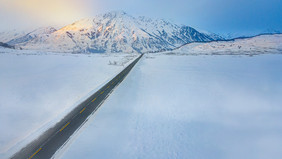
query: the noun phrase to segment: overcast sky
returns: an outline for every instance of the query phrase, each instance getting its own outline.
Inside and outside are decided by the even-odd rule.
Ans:
[[[1,23],[0,30],[5,30],[15,28],[21,28],[31,26],[37,27],[38,26],[55,25],[60,26],[71,23],[82,18],[95,16],[97,14],[115,10],[122,10],[134,16],[137,15],[142,15],[154,18],[163,18],[179,24],[185,24],[199,29],[217,33],[236,33],[261,32],[269,29],[282,31],[282,0],[0,0],[0,15]]]

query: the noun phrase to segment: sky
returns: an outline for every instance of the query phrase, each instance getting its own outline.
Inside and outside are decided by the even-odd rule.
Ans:
[[[277,30],[282,31],[282,0],[172,0],[99,0],[0,0],[0,20],[1,22],[0,31],[17,28],[23,28],[43,26],[55,26],[60,27],[71,23],[79,19],[92,17],[98,14],[110,11],[122,10],[133,16],[146,16],[154,18],[162,18],[178,24],[183,24],[191,26],[198,29],[221,34],[234,33],[249,33],[260,32],[268,30]]]

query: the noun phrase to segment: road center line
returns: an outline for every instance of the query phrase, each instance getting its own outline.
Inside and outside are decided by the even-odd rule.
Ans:
[[[61,130],[60,128],[60,132],[71,123],[69,121]]]
[[[86,108],[87,107],[83,108],[80,112],[80,115]]]
[[[42,148],[39,148],[33,155],[28,158],[29,159],[30,159],[36,155]]]
[[[91,101],[93,102],[97,99],[96,98]]]

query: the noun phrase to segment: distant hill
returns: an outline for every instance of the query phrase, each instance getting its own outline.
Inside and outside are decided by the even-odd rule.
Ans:
[[[169,53],[186,54],[194,55],[198,55],[223,54],[227,55],[234,54],[247,54],[249,55],[260,54],[275,53],[282,54],[282,34],[268,34],[264,35],[259,35],[254,37],[246,38],[239,38],[231,40],[221,41],[205,42],[207,43],[196,42],[187,44],[175,49]]]

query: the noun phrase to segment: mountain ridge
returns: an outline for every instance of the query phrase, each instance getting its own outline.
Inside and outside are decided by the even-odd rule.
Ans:
[[[195,42],[186,44],[182,46],[176,48],[165,53],[171,53],[191,55],[242,55],[240,54],[249,55],[265,54],[270,53],[281,54],[282,52],[282,34],[280,33],[274,34],[270,33],[266,33],[264,34],[260,34],[255,36],[247,37],[241,37],[232,39],[215,41],[207,42]]]
[[[92,53],[117,52],[126,52],[131,53],[136,52],[138,53],[151,52],[163,50],[169,50],[187,43],[196,41],[201,42],[219,40],[220,36],[209,36],[208,34],[202,33],[191,27],[184,25],[178,25],[162,19],[152,19],[144,16],[134,17],[122,11],[116,11],[98,15],[93,18],[87,18],[79,20],[69,25],[67,25],[57,30],[52,27],[38,29],[25,35],[11,40],[6,43],[25,49],[32,50],[42,50],[60,52]]]

